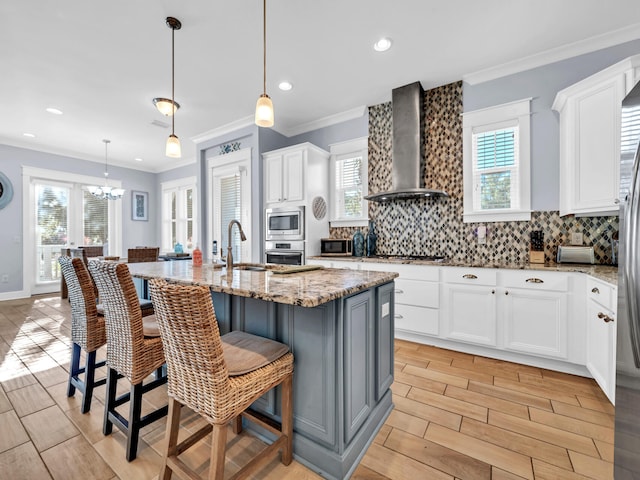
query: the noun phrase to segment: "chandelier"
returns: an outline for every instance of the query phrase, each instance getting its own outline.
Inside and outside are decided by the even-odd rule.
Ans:
[[[105,186],[88,186],[88,189],[91,194],[96,197],[105,200],[116,200],[121,199],[123,195],[125,190],[121,188],[113,188],[108,185],[108,170],[107,151],[110,140],[106,139],[102,139],[105,145],[105,170],[104,174],[105,180]]]

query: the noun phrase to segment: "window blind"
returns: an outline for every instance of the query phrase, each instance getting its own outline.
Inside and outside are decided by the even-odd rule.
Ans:
[[[230,221],[234,219],[240,219],[241,211],[241,189],[240,174],[230,175],[220,178],[220,217],[221,221],[220,228],[222,243],[220,251],[224,253],[229,244],[228,233],[228,226]],[[232,251],[234,262],[241,262],[241,253],[239,229],[233,227],[231,241]],[[226,257],[226,252],[222,255]]]
[[[519,191],[518,166],[518,127],[473,133],[473,138],[474,202],[474,208],[478,210],[488,210],[518,208]]]
[[[357,218],[362,216],[362,182],[361,180],[362,156],[353,157],[336,160],[335,172],[336,208],[336,218],[348,219],[349,218]]]
[[[83,223],[84,245],[104,245],[108,240],[108,201],[100,199],[94,196],[87,190],[83,190]]]

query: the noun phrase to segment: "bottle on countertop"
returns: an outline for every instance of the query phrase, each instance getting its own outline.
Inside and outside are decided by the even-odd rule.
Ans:
[[[213,240],[212,245],[212,263],[217,263],[218,249],[218,247],[217,240]]]
[[[197,244],[195,248],[192,252],[192,257],[193,267],[201,267],[202,265],[202,251],[200,250],[198,245]]]
[[[376,249],[377,236],[375,233],[375,225],[373,220],[369,220],[369,228],[368,232],[366,236],[366,255],[370,257],[375,255]]]
[[[353,255],[357,257],[363,257],[365,253],[365,241],[364,236],[359,230],[354,233],[353,239]]]

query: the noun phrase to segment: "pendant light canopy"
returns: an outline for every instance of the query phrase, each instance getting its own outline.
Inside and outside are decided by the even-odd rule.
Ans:
[[[272,127],[274,124],[274,113],[273,104],[266,92],[266,0],[263,0],[263,92],[257,101],[255,115],[255,124],[261,127]]]
[[[88,186],[89,192],[96,197],[105,200],[117,200],[121,198],[124,194],[125,190],[121,188],[113,188],[108,185],[108,153],[107,151],[110,140],[106,139],[102,139],[105,145],[105,169],[104,173],[105,179],[105,185],[101,187],[102,186]]]
[[[174,40],[175,30],[181,29],[181,22],[173,17],[166,17],[166,25],[172,30],[172,97],[168,106],[166,103],[163,105],[167,106],[166,111],[172,111],[172,132],[166,143],[166,156],[174,158],[181,158],[181,148],[179,139],[175,134],[175,115],[173,114],[180,106],[174,101],[175,67],[174,53],[175,49]],[[154,98],[154,102],[159,109],[158,102],[157,104]],[[162,101],[167,99],[158,99]]]

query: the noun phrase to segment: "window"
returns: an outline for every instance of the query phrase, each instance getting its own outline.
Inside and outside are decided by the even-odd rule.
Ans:
[[[530,220],[530,99],[465,113],[463,117],[464,185],[464,222],[485,222]]]
[[[190,252],[194,249],[197,238],[196,223],[196,176],[161,184],[162,196],[162,234],[161,251],[173,251],[176,244],[180,242],[185,252]]]
[[[366,226],[368,218],[367,203],[363,197],[367,195],[368,190],[367,137],[331,145],[330,176],[331,200],[331,211],[330,220],[332,226]]]

